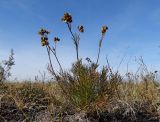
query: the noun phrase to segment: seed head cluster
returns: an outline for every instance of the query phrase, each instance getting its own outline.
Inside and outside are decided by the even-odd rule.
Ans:
[[[55,37],[54,40],[55,43],[59,42],[61,40],[57,37]]]
[[[49,37],[47,37],[50,32],[44,29],[42,29],[39,31],[39,35],[41,36],[41,45],[44,46],[49,45],[48,38]]]
[[[79,32],[83,33],[84,31],[84,27],[82,25],[78,26],[78,28]]]
[[[69,13],[65,13],[61,20],[64,22],[68,23],[72,23],[72,17]]]
[[[39,32],[38,32],[41,37],[41,45],[44,46],[49,46],[48,35],[50,32],[42,28]],[[71,24],[73,20],[72,21],[72,17],[70,13],[66,12],[67,13],[64,13],[63,17],[60,19],[67,24],[70,32],[71,32],[72,36],[74,36],[71,28]],[[105,24],[103,27],[102,25],[101,31],[102,37],[103,37],[108,29],[108,28]],[[77,28],[80,33],[83,33],[84,31],[84,27],[83,25],[79,25]],[[56,37],[52,40],[56,43],[60,41],[61,40],[57,37]],[[73,41],[75,42],[78,42],[76,46],[77,46],[79,42],[79,38],[73,37],[73,39],[77,39]],[[99,47],[100,49],[101,45],[103,38],[102,38],[99,43]],[[78,47],[76,47],[77,55],[78,58],[78,49],[77,51]]]
[[[39,32],[40,37],[41,36],[44,36],[45,34],[49,34],[50,32],[42,28]]]
[[[108,29],[108,27],[106,26],[102,26],[101,32],[103,36],[104,35]]]

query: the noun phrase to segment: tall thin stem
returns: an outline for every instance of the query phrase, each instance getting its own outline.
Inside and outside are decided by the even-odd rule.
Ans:
[[[63,74],[63,69],[57,56],[55,52],[55,50],[54,52],[50,46],[48,46],[49,50],[52,52],[56,59],[60,68],[60,69]]]
[[[96,60],[96,65],[98,65],[99,58],[101,50],[101,47],[99,47],[98,51],[97,62]]]
[[[54,73],[53,74],[57,79],[57,76],[53,68],[53,67],[50,55],[50,51],[47,45],[46,47],[49,59],[51,70],[52,72],[50,73]]]
[[[74,43],[76,47],[76,48],[77,61],[79,61],[79,46],[78,41],[75,37],[73,33],[71,28],[71,24],[67,23],[68,28],[72,36]]]
[[[99,42],[99,44],[98,54],[97,58],[96,65],[98,65],[98,63],[101,51],[101,47],[104,36],[105,35],[102,35]]]

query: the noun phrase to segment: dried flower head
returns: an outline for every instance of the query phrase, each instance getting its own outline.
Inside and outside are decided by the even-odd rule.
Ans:
[[[61,40],[57,37],[55,37],[54,40],[55,43],[60,41]]]
[[[46,37],[41,37],[41,45],[44,46],[49,45],[48,38]]]
[[[90,64],[92,62],[90,58],[88,56],[86,59]]]
[[[79,32],[84,32],[84,27],[81,25],[79,26],[78,27]]]
[[[72,17],[69,13],[65,13],[61,20],[64,22],[68,23],[72,23]]]
[[[108,27],[106,26],[102,26],[102,28],[101,32],[103,36],[106,32],[107,29],[108,31]]]
[[[41,45],[44,46],[49,45],[49,42],[46,40],[41,40]]]
[[[46,29],[41,29],[38,33],[40,34],[38,35],[44,36],[45,34],[49,34],[49,31],[45,30]]]

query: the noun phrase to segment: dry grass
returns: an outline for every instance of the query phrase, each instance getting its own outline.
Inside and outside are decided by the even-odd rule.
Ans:
[[[84,112],[89,120],[100,121],[119,121],[117,120],[126,121],[153,121],[158,122],[160,118],[160,86],[154,77],[148,77],[154,74],[149,74],[141,77],[138,81],[134,81],[135,79],[130,77],[130,80],[126,81],[123,80],[118,73],[112,74],[108,73],[108,78],[103,83],[103,87],[101,87],[101,91],[96,92],[94,91],[88,91],[93,84],[87,83],[89,82],[82,83],[83,85],[72,84],[68,84],[64,91],[63,87],[56,82],[48,82],[44,83],[40,82],[19,82],[15,83],[7,82],[1,84],[0,95],[0,115],[1,119],[9,121],[10,120],[14,120],[16,121],[21,120],[32,121],[36,119],[37,114],[43,111],[48,111],[50,114],[50,120],[60,119],[64,119],[64,116]],[[94,84],[95,88],[100,85]],[[100,74],[101,78],[102,72],[98,74]]]

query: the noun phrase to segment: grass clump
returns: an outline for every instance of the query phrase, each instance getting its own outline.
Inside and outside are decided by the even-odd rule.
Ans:
[[[87,107],[90,103],[94,101],[101,95],[102,95],[102,89],[104,89],[102,83],[102,77],[104,77],[105,69],[106,68],[103,69],[102,74],[97,71],[101,47],[105,34],[108,29],[108,27],[106,26],[102,26],[101,35],[101,37],[99,41],[99,48],[96,63],[91,61],[88,57],[87,60],[89,64],[83,64],[82,60],[79,56],[79,52],[80,34],[84,32],[84,28],[82,24],[77,27],[78,28],[78,32],[73,32],[72,23],[72,17],[69,13],[65,13],[63,17],[62,16],[62,21],[66,23],[68,29],[72,37],[73,42],[75,46],[76,54],[76,58],[77,60],[73,65],[70,71],[68,72],[64,71],[56,53],[56,45],[61,40],[57,37],[54,38],[54,46],[52,47],[48,41],[48,37],[49,31],[45,30],[46,29],[41,29],[39,33],[41,37],[41,41],[42,45],[46,47],[48,56],[49,58],[49,64],[48,69],[58,83],[66,97],[69,101],[70,102],[80,109],[83,109]],[[52,64],[51,55],[53,54],[60,68],[60,72],[56,73]]]

